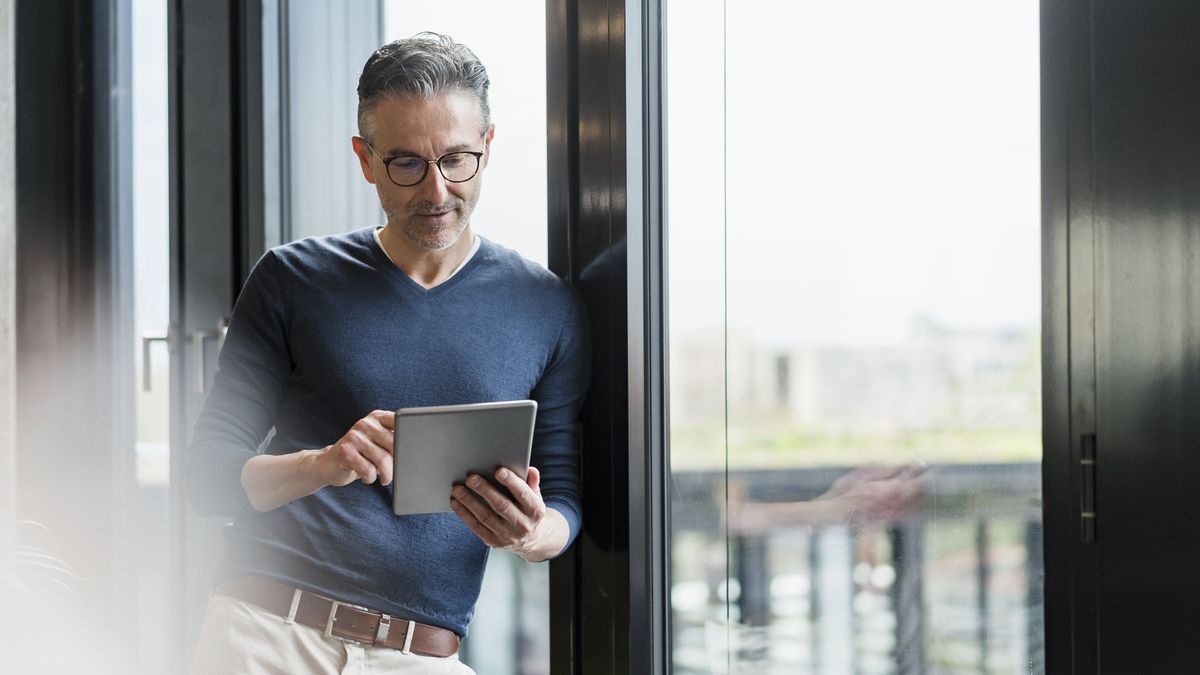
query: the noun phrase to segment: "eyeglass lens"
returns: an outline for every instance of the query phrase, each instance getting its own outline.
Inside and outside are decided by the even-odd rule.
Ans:
[[[450,182],[463,182],[473,177],[477,171],[479,159],[469,152],[457,152],[445,155],[438,160],[437,164],[444,178]],[[429,163],[424,159],[417,157],[398,157],[390,162],[388,169],[391,179],[400,186],[412,186],[422,181],[428,169]]]

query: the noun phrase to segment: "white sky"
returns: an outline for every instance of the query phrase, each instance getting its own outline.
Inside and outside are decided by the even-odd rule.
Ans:
[[[727,203],[729,328],[768,343],[874,343],[899,339],[917,313],[959,327],[1036,327],[1040,305],[1039,230],[1038,3],[1034,0],[991,1],[945,0],[827,2],[816,0],[782,3],[760,0],[730,1],[724,22],[721,1],[673,0],[668,9],[669,204],[672,329],[675,338],[719,328],[722,318],[722,242]],[[728,148],[728,182],[722,180],[724,148]]]

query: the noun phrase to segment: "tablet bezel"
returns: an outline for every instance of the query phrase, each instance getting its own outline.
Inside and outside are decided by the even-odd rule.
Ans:
[[[462,484],[469,473],[478,473],[495,484],[494,471],[502,465],[510,469],[524,480],[528,473],[536,415],[537,403],[531,399],[470,404],[403,408],[395,410],[394,425],[392,502],[395,515],[409,515],[451,512],[449,502],[454,484]],[[429,454],[408,451],[409,444],[420,447],[443,446],[439,458]],[[446,442],[454,445],[456,450],[445,449]]]

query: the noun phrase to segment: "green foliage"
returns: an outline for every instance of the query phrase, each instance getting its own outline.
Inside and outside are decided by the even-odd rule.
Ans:
[[[683,427],[674,424],[671,430],[671,459],[673,471],[714,470],[726,467],[726,446],[728,446],[728,468],[745,469],[812,468],[826,466],[848,466],[876,463],[976,464],[1041,462],[1041,429],[968,429],[847,431],[842,433],[806,428],[786,418],[763,419],[731,422],[728,434],[719,422]]]

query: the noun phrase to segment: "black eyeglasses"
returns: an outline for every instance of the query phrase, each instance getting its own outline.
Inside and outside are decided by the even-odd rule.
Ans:
[[[431,164],[436,164],[440,173],[447,182],[460,183],[471,180],[478,172],[483,152],[458,151],[445,154],[435,159],[428,159],[418,155],[403,155],[385,158],[380,156],[368,142],[364,141],[368,148],[384,165],[389,178],[396,186],[409,187],[417,185],[424,180]]]

